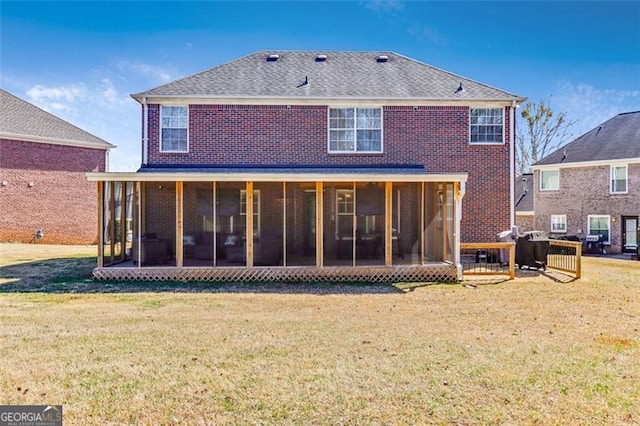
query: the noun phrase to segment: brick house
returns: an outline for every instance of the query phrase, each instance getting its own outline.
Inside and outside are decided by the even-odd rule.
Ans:
[[[97,240],[97,226],[98,204],[95,185],[86,180],[85,172],[105,172],[107,163],[108,153],[114,146],[99,138],[0,89],[0,204],[2,211],[0,218],[0,241],[17,242],[31,242],[36,240],[53,244],[95,244]]]
[[[534,175],[534,196],[535,228],[549,232],[550,236],[575,235],[584,239],[588,235],[602,235],[605,249],[609,253],[636,252],[638,221],[640,214],[640,110],[617,115],[534,164],[532,168]]]
[[[497,232],[513,226],[514,109],[524,98],[433,67],[392,52],[338,52],[274,51],[258,52],[211,69],[132,96],[142,106],[142,165],[137,173],[88,174],[89,181],[97,181],[103,208],[100,225],[105,246],[94,274],[98,278],[244,279],[327,280],[460,279],[459,241],[494,241]],[[119,244],[132,234],[131,242]]]

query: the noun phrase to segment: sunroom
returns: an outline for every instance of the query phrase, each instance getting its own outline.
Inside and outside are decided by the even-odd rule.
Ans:
[[[93,273],[96,279],[125,280],[234,281],[345,282],[454,281],[461,279],[460,254],[460,222],[467,173],[442,174],[426,173],[423,167],[384,167],[212,168],[184,169],[144,168],[135,173],[87,173],[88,180],[97,182],[99,205],[98,263]]]

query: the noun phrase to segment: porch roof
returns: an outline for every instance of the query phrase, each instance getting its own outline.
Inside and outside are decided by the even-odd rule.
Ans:
[[[378,181],[401,182],[467,182],[468,173],[428,173],[423,165],[389,165],[367,166],[313,166],[299,165],[285,166],[251,165],[231,166],[227,165],[177,166],[152,165],[143,167],[136,172],[120,172],[86,173],[88,181],[137,181],[144,182],[209,181],[244,181],[267,182],[363,182]]]

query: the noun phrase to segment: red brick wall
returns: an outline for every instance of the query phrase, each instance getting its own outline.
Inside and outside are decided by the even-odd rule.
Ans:
[[[97,240],[97,183],[87,181],[85,172],[105,171],[105,150],[0,139],[0,204],[2,212],[0,216],[0,241],[13,242],[32,242],[36,228],[44,229],[44,238],[39,242],[53,244],[95,244]],[[29,182],[33,182],[33,186],[29,188]]]
[[[469,145],[469,108],[464,106],[387,106],[383,112],[383,154],[329,154],[327,147],[327,106],[191,105],[189,111],[189,153],[163,153],[159,151],[159,105],[149,105],[149,137],[148,164],[296,164],[313,165],[424,164],[428,172],[446,173],[469,172],[462,222],[462,242],[494,241],[496,233],[510,228],[509,217],[509,108],[505,108],[505,144],[487,145]]]

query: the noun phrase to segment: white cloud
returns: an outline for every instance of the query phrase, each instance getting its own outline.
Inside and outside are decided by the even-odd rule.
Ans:
[[[31,102],[45,106],[52,104],[60,106],[60,104],[55,101],[65,101],[68,103],[74,103],[86,99],[88,90],[86,86],[82,83],[56,87],[48,87],[41,85],[37,85],[31,88],[27,92],[27,96]]]
[[[577,121],[570,130],[576,138],[616,115],[625,112],[640,110],[640,90],[616,90],[596,87],[583,83],[574,83],[570,81],[562,81],[556,85],[556,93],[551,98],[551,105],[554,110],[567,113],[567,118]]]
[[[396,0],[372,0],[366,2],[366,8],[375,12],[383,13],[388,14],[394,14],[397,12],[404,10],[404,4]]]
[[[138,62],[136,63],[125,60],[122,61],[118,62],[117,66],[119,70],[126,72],[132,72],[146,78],[150,78],[156,82],[165,83],[173,79],[169,71],[158,66]]]
[[[436,30],[428,26],[420,24],[414,23],[407,29],[408,33],[419,41],[423,42],[434,43],[443,45],[447,45],[447,43],[443,36]]]

